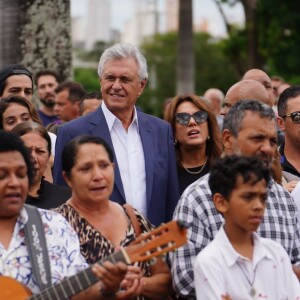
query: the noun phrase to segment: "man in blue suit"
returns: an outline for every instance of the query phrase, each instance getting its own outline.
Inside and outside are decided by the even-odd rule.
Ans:
[[[103,101],[100,107],[94,112],[83,117],[71,121],[60,127],[57,138],[54,171],[54,179],[56,184],[63,184],[61,161],[61,156],[64,145],[70,140],[78,135],[87,134],[98,136],[106,140],[112,148],[116,159],[115,174],[115,182],[111,200],[123,204],[127,202],[144,214],[155,225],[171,220],[173,212],[179,198],[179,193],[173,141],[173,135],[170,125],[161,119],[148,115],[136,110],[135,105],[138,98],[142,93],[146,85],[148,76],[146,59],[135,46],[125,43],[119,43],[105,50],[99,61],[98,71]]]

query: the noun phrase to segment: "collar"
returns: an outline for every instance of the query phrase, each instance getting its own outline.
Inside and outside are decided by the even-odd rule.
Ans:
[[[120,120],[109,110],[105,104],[104,100],[101,105],[101,107],[103,111],[104,116],[106,120],[110,132],[111,132],[114,125],[116,123],[122,124]],[[139,132],[138,120],[136,107],[134,105],[134,114],[133,119],[131,123],[131,124],[135,123],[137,127],[137,131]]]
[[[218,233],[220,244],[220,248],[218,249],[223,249],[222,251],[224,259],[229,268],[230,267],[231,267],[239,261],[242,260],[249,260],[249,259],[243,256],[236,251],[231,244],[226,234],[223,226],[222,226]],[[254,245],[253,262],[254,266],[255,265],[261,260],[264,258],[272,259],[272,256],[267,252],[260,239],[256,232],[252,233]]]
[[[285,145],[284,142],[279,148],[280,159],[280,163],[282,167],[283,171],[285,171],[292,174],[293,175],[300,177],[300,174],[290,162],[289,162],[284,153],[284,149]],[[288,180],[289,181],[292,179]]]

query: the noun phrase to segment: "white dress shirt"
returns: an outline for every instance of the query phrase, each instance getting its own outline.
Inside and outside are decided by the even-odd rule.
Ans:
[[[116,157],[120,172],[121,177],[126,199],[126,202],[130,204],[145,216],[147,216],[146,187],[146,182],[145,161],[143,148],[141,138],[139,132],[137,113],[134,107],[134,117],[127,131],[124,128],[121,121],[113,114],[109,111],[104,102],[102,102],[102,108],[110,133]]]
[[[195,262],[194,273],[196,294],[198,299],[221,299],[221,295],[227,294],[234,300],[263,299],[275,299],[280,300],[286,299],[293,300],[300,299],[300,285],[298,280],[292,269],[288,255],[282,246],[272,240],[259,237],[256,233],[253,233],[254,248],[252,260],[242,256],[233,248],[222,226],[214,240],[198,254]],[[255,295],[250,296],[251,284],[255,291]]]

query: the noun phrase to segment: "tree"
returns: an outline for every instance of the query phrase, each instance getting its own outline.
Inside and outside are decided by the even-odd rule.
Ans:
[[[51,1],[43,0],[0,0],[1,21],[2,33],[5,29],[5,34],[0,34],[0,45],[7,45],[4,51],[0,51],[0,63],[1,67],[13,63],[20,63],[26,66],[34,73],[42,69],[53,69],[57,71],[63,79],[71,78],[71,71],[72,61],[70,32],[71,27],[70,16],[70,0],[55,0]]]
[[[257,16],[258,0],[214,0],[223,19],[229,37],[228,42],[228,49],[227,54],[230,55],[230,52],[233,51],[232,59],[240,76],[242,76],[245,70],[253,68],[260,68],[262,64],[262,61],[259,54],[258,43]],[[226,3],[232,6],[236,5],[238,2],[242,4],[244,10],[245,18],[245,27],[241,29],[237,28],[230,23],[225,13],[223,8],[222,3]],[[241,47],[241,42],[246,44],[242,49],[246,50],[246,55],[243,55],[243,53],[239,53],[237,46]],[[247,39],[242,39],[244,35]]]
[[[89,92],[98,91],[100,90],[100,86],[99,79],[97,72],[97,69],[93,68],[82,68],[76,67],[74,70],[74,80],[81,83],[86,91]]]
[[[300,37],[299,33],[300,23],[300,14],[299,16],[300,5],[300,1],[294,1],[266,0],[259,3],[259,28],[260,36],[259,45],[263,54],[267,68],[267,71],[271,74],[275,74],[283,76],[288,81],[292,83],[300,83],[300,76],[299,72],[300,66],[299,54],[300,50]]]
[[[192,93],[194,92],[194,76],[195,71],[194,66],[194,59],[193,36],[193,26],[192,22],[193,18],[192,13],[192,0],[179,0],[179,20],[178,41],[177,50],[178,48],[177,63],[177,94]]]
[[[282,75],[285,79],[295,83],[300,81],[299,71],[300,63],[298,56],[300,45],[300,37],[299,33],[300,23],[300,14],[299,16],[300,5],[300,1],[262,0],[264,1],[252,0],[214,0],[218,7],[228,33],[228,37],[224,42],[224,50],[234,65],[238,73],[242,75],[247,69],[257,67],[265,70],[270,74]],[[223,5],[225,3],[232,6],[239,3],[243,6],[246,22],[244,28],[237,28],[230,23],[224,12]]]
[[[143,110],[148,113],[158,116],[162,116],[162,109],[163,103],[166,98],[173,97],[177,94],[176,87],[176,66],[177,54],[174,50],[178,41],[178,34],[173,32],[165,34],[157,35],[151,40],[143,44],[141,48],[148,62],[149,70],[155,64],[156,72],[156,89],[150,88],[152,77],[150,74],[149,82],[143,94],[139,99],[138,105],[142,106]],[[228,58],[224,55],[223,46],[223,42],[215,41],[208,34],[202,33],[195,33],[193,37],[194,41],[195,61],[194,67],[197,71],[197,76],[195,76],[195,93],[199,95],[203,94],[205,90],[211,87],[216,87],[226,92],[231,85],[238,80],[233,67]],[[157,102],[152,100],[157,98]]]

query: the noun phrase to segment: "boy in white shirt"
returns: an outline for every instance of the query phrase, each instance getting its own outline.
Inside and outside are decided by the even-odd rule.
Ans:
[[[233,155],[220,159],[212,166],[209,179],[209,185],[213,196],[213,200],[217,210],[224,215],[225,222],[213,241],[199,253],[195,261],[194,274],[197,299],[231,299],[235,300],[260,299],[288,299],[293,300],[300,299],[300,284],[294,273],[287,253],[281,245],[269,239],[259,237],[255,232],[259,226],[264,214],[270,178],[270,173],[259,158]]]

